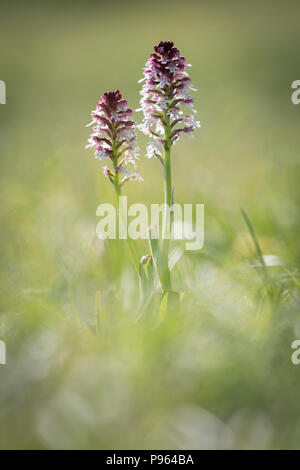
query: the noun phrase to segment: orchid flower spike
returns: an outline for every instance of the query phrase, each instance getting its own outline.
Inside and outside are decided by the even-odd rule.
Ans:
[[[86,148],[93,148],[95,152],[95,158],[99,160],[106,160],[111,162],[110,167],[106,166],[103,167],[103,173],[114,184],[116,191],[120,191],[121,186],[128,181],[143,181],[137,169],[136,160],[138,159],[139,149],[136,143],[136,126],[134,121],[130,120],[132,114],[132,110],[128,108],[127,101],[123,99],[120,90],[105,92],[97,103],[96,108],[91,114],[92,121],[87,127],[93,125],[93,130]],[[134,167],[135,171],[130,170],[130,167]]]
[[[142,107],[136,111],[143,111],[144,117],[142,123],[138,127],[144,134],[149,136],[154,140],[147,145],[147,157],[157,156],[162,162],[163,158],[163,149],[172,146],[179,138],[182,133],[192,136],[193,132],[196,127],[200,127],[200,122],[194,120],[193,98],[189,93],[190,90],[195,90],[191,85],[191,81],[186,70],[185,57],[181,56],[177,48],[174,47],[174,43],[169,41],[161,41],[158,45],[153,48],[155,52],[151,54],[144,69],[144,78],[139,81],[145,81],[140,93],[142,96],[140,103]],[[186,115],[181,108],[190,108]]]

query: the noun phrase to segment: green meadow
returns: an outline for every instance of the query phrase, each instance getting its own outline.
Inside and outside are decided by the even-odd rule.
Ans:
[[[0,105],[0,134],[1,176],[0,193],[1,242],[0,275],[0,339],[6,343],[6,365],[0,365],[0,449],[291,449],[300,447],[300,365],[292,364],[292,343],[300,337],[300,105],[291,104],[291,83],[300,78],[300,4],[295,1],[155,1],[1,2],[0,57],[0,79],[6,82],[6,105]],[[104,91],[119,89],[133,110],[139,107],[142,71],[150,52],[160,40],[171,40],[192,66],[188,71],[192,79],[197,117],[202,123],[193,140],[183,136],[171,152],[175,202],[205,205],[205,243],[199,252],[185,251],[182,242],[171,242],[171,252],[177,261],[172,271],[173,287],[181,293],[181,303],[162,305],[160,289],[154,289],[146,306],[141,302],[140,283],[125,243],[121,242],[120,255],[96,236],[98,204],[115,202],[112,186],[102,173],[102,166],[85,147],[89,134],[90,113]],[[164,200],[161,163],[145,157],[147,140],[139,131],[138,140],[141,150],[139,166],[144,182],[126,184],[128,203],[160,203]],[[138,259],[149,252],[148,241],[140,240],[135,243]],[[133,113],[138,123],[142,113]]]

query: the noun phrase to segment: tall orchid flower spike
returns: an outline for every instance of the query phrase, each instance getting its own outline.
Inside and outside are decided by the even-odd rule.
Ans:
[[[193,98],[189,93],[190,89],[196,91],[191,85],[191,81],[186,70],[185,57],[181,56],[178,50],[174,46],[173,42],[165,41],[161,42],[153,48],[155,52],[151,54],[144,69],[144,78],[139,81],[145,81],[141,93],[142,97],[140,102],[141,108],[137,111],[143,111],[144,117],[142,124],[137,127],[145,134],[149,136],[154,140],[147,146],[147,157],[155,156],[163,160],[163,150],[170,150],[171,146],[178,140],[181,134],[192,135],[195,128],[200,126],[200,122],[193,119],[196,112],[193,108]],[[188,108],[190,111],[185,114],[181,108]]]
[[[167,233],[169,233],[172,214],[171,207],[173,203],[173,195],[171,175],[171,148],[183,133],[192,136],[195,128],[200,126],[200,122],[194,120],[193,98],[189,93],[192,88],[191,81],[186,70],[185,57],[181,56],[178,49],[174,47],[174,43],[169,41],[161,41],[154,49],[154,53],[151,53],[144,69],[144,76],[141,81],[145,81],[141,91],[141,107],[138,111],[143,111],[144,117],[142,123],[138,127],[143,133],[152,139],[147,148],[147,157],[156,156],[164,166],[164,179],[165,207],[163,235],[162,252],[165,265],[165,278],[162,282],[163,288],[170,289],[171,283],[169,270],[167,266],[169,245]]]
[[[93,126],[93,130],[86,148],[93,148],[95,152],[95,158],[99,160],[108,160],[112,165],[103,167],[103,173],[113,183],[116,193],[118,199],[121,193],[121,188],[127,181],[143,181],[138,171],[130,171],[130,166],[136,168],[136,161],[138,158],[139,150],[136,144],[136,125],[130,118],[132,114],[132,110],[128,108],[127,101],[123,99],[119,90],[104,93],[97,103],[96,108],[91,114],[92,121],[88,126]]]

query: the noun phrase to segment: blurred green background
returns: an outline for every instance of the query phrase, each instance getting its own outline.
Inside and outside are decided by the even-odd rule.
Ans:
[[[0,57],[0,79],[7,83],[7,105],[0,105],[1,205],[0,339],[7,341],[7,366],[0,366],[0,448],[300,448],[299,392],[300,370],[290,362],[292,341],[300,338],[299,300],[300,106],[291,104],[291,83],[300,77],[300,6],[298,1],[173,1],[123,1],[1,2]],[[161,40],[172,40],[193,67],[188,70],[195,88],[195,104],[202,127],[192,140],[182,138],[173,151],[173,179],[176,203],[205,203],[205,248],[199,253],[185,253],[173,271],[175,286],[185,292],[182,304],[158,323],[158,309],[156,303],[139,320],[139,285],[125,253],[121,267],[95,235],[97,206],[102,202],[113,202],[113,191],[91,151],[85,149],[89,131],[85,126],[98,98],[107,90],[119,89],[133,110],[139,106],[139,78],[150,51]],[[158,162],[144,158],[146,139],[140,134],[142,184],[131,183],[126,189],[130,202],[160,203],[163,197],[161,168]],[[280,264],[269,269],[276,291],[276,300],[268,298],[255,270],[255,248],[239,209],[244,206],[254,226],[264,254],[279,256]],[[138,242],[139,257],[148,252],[147,243]]]

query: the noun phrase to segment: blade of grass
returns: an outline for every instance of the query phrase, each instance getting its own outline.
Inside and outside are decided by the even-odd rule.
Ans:
[[[276,292],[272,280],[269,276],[267,266],[264,259],[263,254],[258,241],[254,228],[245,210],[241,207],[241,212],[249,231],[256,249],[257,255],[261,263],[263,270],[263,275],[260,275],[259,270],[255,269],[257,273],[260,277],[266,291],[270,298],[274,298]]]
[[[256,236],[254,228],[246,212],[243,208],[241,208],[241,212],[244,219],[248,228],[255,246],[258,257],[261,263],[265,268],[266,266],[262,252],[258,241]]]

